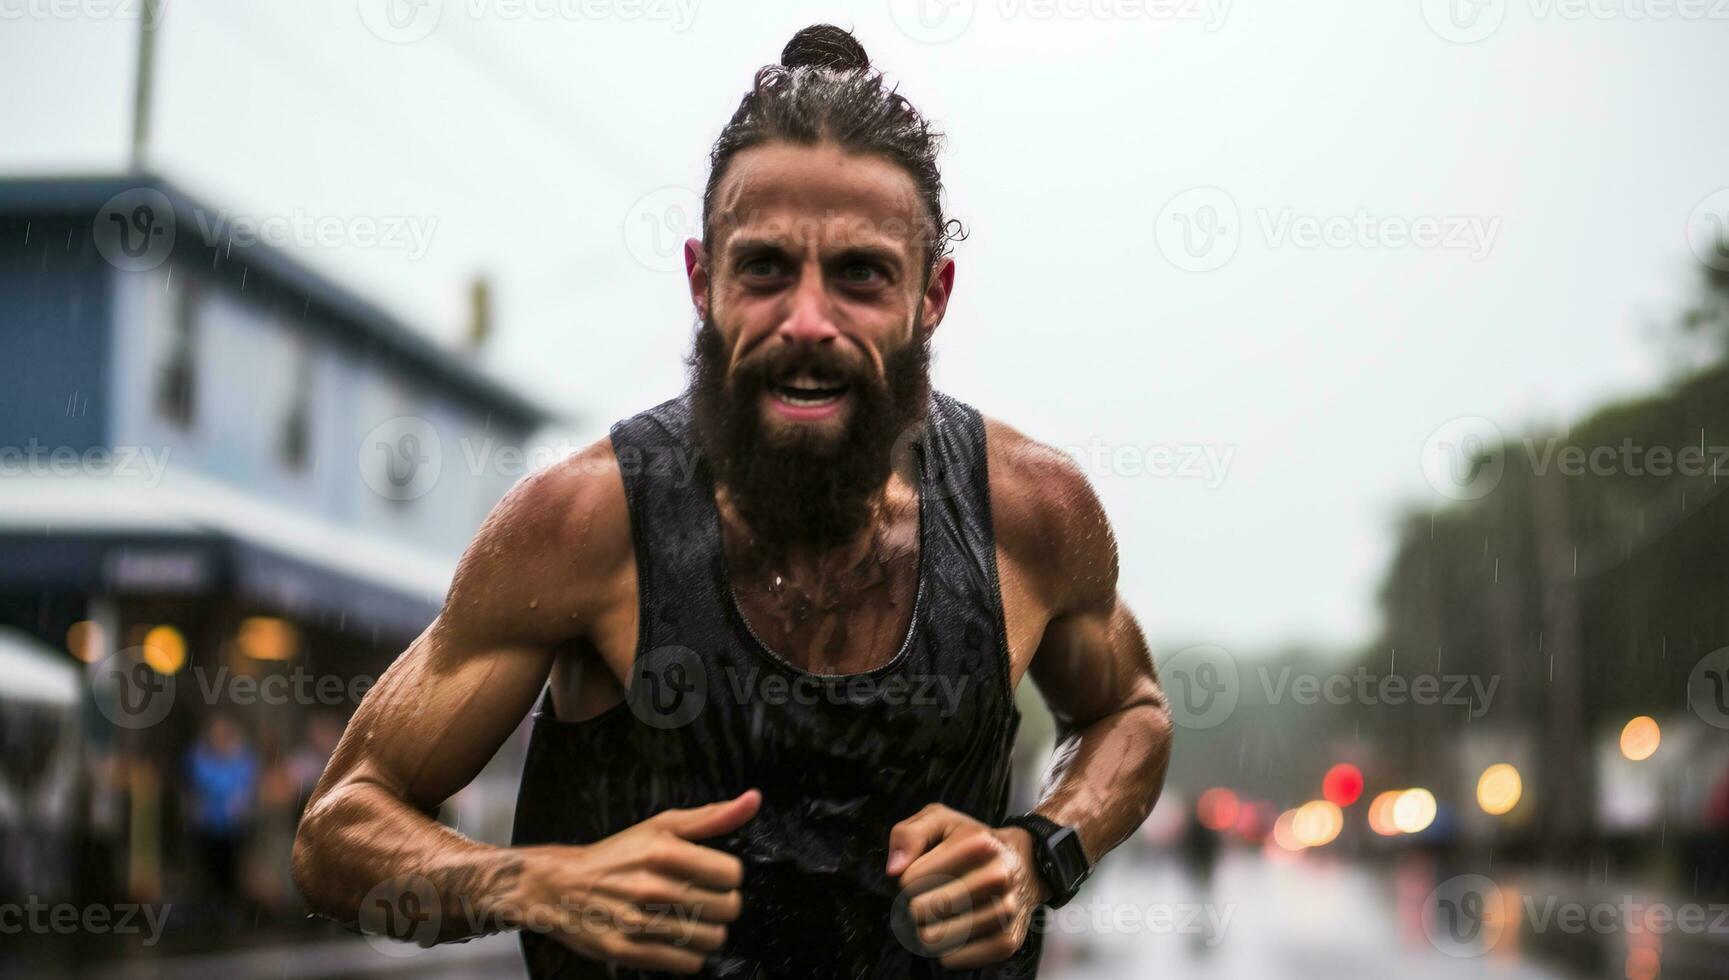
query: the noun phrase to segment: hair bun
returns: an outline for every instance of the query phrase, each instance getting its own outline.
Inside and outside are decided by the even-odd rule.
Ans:
[[[865,50],[850,32],[829,24],[819,24],[800,29],[788,42],[782,51],[781,64],[786,68],[813,67],[843,72],[860,71],[870,69],[870,60]]]

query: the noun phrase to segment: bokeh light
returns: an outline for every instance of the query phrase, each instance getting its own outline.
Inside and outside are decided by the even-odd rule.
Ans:
[[[187,656],[184,636],[176,627],[169,625],[157,625],[146,632],[143,642],[143,658],[158,674],[169,675],[175,674],[185,665]]]
[[[1394,804],[1392,814],[1393,824],[1400,832],[1410,834],[1420,833],[1431,825],[1437,813],[1436,799],[1429,790],[1414,787],[1401,793]]]
[[[1339,806],[1327,800],[1316,800],[1305,804],[1296,811],[1292,828],[1297,840],[1307,847],[1320,847],[1330,843],[1337,838],[1343,827],[1343,816]]]
[[[1340,807],[1349,807],[1360,799],[1364,788],[1364,776],[1357,766],[1347,763],[1340,763],[1328,770],[1323,779],[1322,794],[1325,799]]]
[[[1393,808],[1401,794],[1399,790],[1389,790],[1378,794],[1371,802],[1368,813],[1368,823],[1372,831],[1381,836],[1395,836],[1400,832],[1393,818]]]
[[[1517,805],[1522,796],[1522,779],[1517,769],[1509,763],[1497,763],[1489,767],[1482,773],[1477,786],[1477,800],[1480,807],[1489,815],[1502,815],[1508,813]]]
[[[1240,808],[1240,802],[1236,794],[1227,788],[1215,787],[1203,792],[1196,803],[1196,815],[1201,824],[1211,830],[1221,833],[1235,827]]]
[[[1620,751],[1625,758],[1632,761],[1642,761],[1649,758],[1656,752],[1661,740],[1661,733],[1658,723],[1650,716],[1640,715],[1630,720],[1623,729],[1620,738]]]

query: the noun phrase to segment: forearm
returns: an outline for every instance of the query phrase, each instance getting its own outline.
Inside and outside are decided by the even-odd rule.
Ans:
[[[293,878],[313,910],[350,926],[388,929],[397,937],[426,942],[449,942],[497,932],[520,924],[522,904],[519,897],[526,852],[479,843],[440,824],[383,787],[373,783],[355,782],[335,787],[309,805],[296,837],[293,859]],[[431,914],[433,924],[416,928],[412,922],[425,923]],[[399,930],[396,925],[405,915],[409,924]]]
[[[1163,697],[1156,691],[1086,725],[1062,733],[1036,812],[1058,824],[1075,827],[1090,860],[1095,862],[1134,832],[1146,819],[1161,792],[1170,754],[1173,727]]]

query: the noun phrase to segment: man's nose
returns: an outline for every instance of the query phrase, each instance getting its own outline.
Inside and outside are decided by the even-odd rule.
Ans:
[[[831,342],[840,334],[834,322],[832,302],[825,289],[820,272],[813,270],[804,274],[790,299],[790,307],[776,334],[781,342],[792,344],[817,344]]]

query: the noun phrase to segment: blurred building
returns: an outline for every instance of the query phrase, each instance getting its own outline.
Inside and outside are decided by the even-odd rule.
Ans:
[[[1729,703],[1723,696],[1729,669],[1729,571],[1721,547],[1729,531],[1729,364],[1717,364],[1657,392],[1603,407],[1567,429],[1515,434],[1484,450],[1477,463],[1480,497],[1409,516],[1382,591],[1386,630],[1367,662],[1383,673],[1469,675],[1496,683],[1495,699],[1484,711],[1380,705],[1359,712],[1363,730],[1374,732],[1382,770],[1405,784],[1431,786],[1453,809],[1451,829],[1466,840],[1582,864],[1620,847],[1696,841],[1704,851],[1729,853]],[[1494,763],[1510,763],[1524,773],[1524,794],[1513,812],[1492,817],[1476,805],[1478,778]],[[1686,880],[1703,888],[1700,870],[1717,858],[1691,860]]]
[[[93,697],[79,703],[89,778],[70,819],[43,830],[78,837],[85,885],[147,894],[173,883],[176,767],[204,718],[216,710],[238,716],[261,755],[282,754],[302,737],[308,715],[324,710],[346,717],[365,686],[434,616],[463,544],[520,472],[523,446],[549,413],[481,371],[463,353],[442,348],[257,236],[240,241],[219,212],[160,179],[56,179],[0,180],[0,446],[0,624],[83,670]],[[0,874],[0,886],[38,891],[54,885],[41,867]],[[7,672],[0,674],[0,700],[12,699]],[[28,736],[8,730],[8,752]]]

